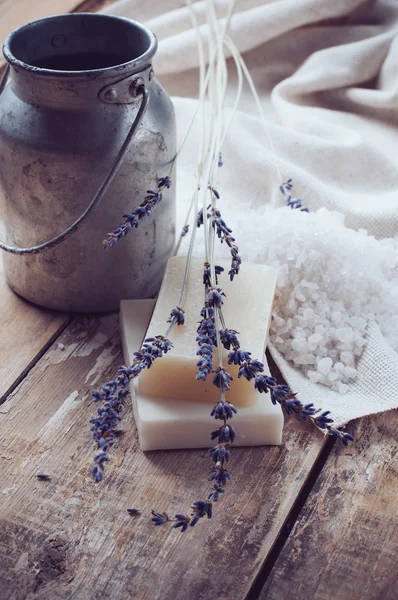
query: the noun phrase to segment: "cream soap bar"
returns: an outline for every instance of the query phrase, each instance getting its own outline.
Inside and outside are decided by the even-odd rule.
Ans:
[[[172,398],[143,396],[138,393],[136,384],[131,382],[131,391],[134,413],[141,449],[145,451],[151,450],[197,448],[211,447],[210,432],[219,425],[210,415],[210,407],[202,402],[181,400]],[[234,445],[243,446],[270,445],[280,445],[282,437],[283,417],[280,405],[275,406],[271,403],[269,394],[256,394],[251,406],[240,407],[238,413],[233,420],[238,435]],[[125,363],[130,365],[134,358],[134,353],[141,345],[147,329],[155,303],[155,300],[126,300],[121,302],[120,320]],[[266,373],[269,370],[265,362]]]
[[[219,397],[220,391],[212,384],[213,374],[209,375],[206,381],[196,381],[198,355],[197,351],[196,332],[204,302],[203,269],[203,259],[193,259],[188,282],[185,310],[185,325],[175,326],[168,336],[173,344],[174,348],[139,377],[139,395],[168,397],[193,402],[206,402],[215,404]],[[245,263],[236,279],[232,283],[227,275],[231,264],[227,261],[217,261],[225,270],[220,279],[220,286],[226,295],[223,306],[223,312],[227,328],[237,330],[241,348],[252,353],[252,358],[261,360],[264,354],[269,327],[276,282],[276,271],[271,267]],[[174,257],[169,259],[166,271],[146,337],[165,334],[170,311],[178,305],[185,269],[185,257]],[[248,382],[244,377],[238,379],[238,366],[226,364],[228,351],[224,350],[224,364],[233,378],[231,389],[227,395],[229,401],[237,406],[251,405],[255,400],[256,393],[252,381]]]

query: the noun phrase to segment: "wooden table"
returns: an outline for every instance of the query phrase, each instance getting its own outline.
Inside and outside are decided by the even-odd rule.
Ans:
[[[185,512],[195,498],[205,496],[209,463],[206,451],[140,452],[131,407],[127,404],[123,420],[124,433],[114,447],[105,482],[97,486],[91,480],[89,469],[94,450],[88,422],[96,411],[89,394],[91,388],[111,378],[122,359],[117,315],[82,317],[46,311],[26,303],[7,288],[0,267],[0,399],[0,466],[1,470],[0,503],[0,600],[46,599],[117,600],[253,600],[324,600],[396,600],[398,596],[398,473],[397,448],[398,420],[395,412],[354,422],[348,429],[358,440],[349,450],[293,419],[286,419],[282,446],[233,450],[233,478],[211,521],[204,520],[194,529],[184,534],[169,528],[155,528],[150,521],[150,510]],[[79,10],[96,9],[104,2],[92,1],[81,4]],[[126,508],[140,507],[141,517],[129,517]],[[47,483],[36,479],[38,472],[51,475]],[[70,11],[73,1],[59,0]],[[3,0],[1,8],[12,4]]]

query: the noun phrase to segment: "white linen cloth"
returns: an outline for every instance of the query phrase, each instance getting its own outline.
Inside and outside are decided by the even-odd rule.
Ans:
[[[379,240],[398,235],[398,3],[394,0],[238,0],[231,24],[230,35],[242,53],[261,97],[276,155],[272,151],[247,86],[224,148],[224,167],[220,169],[219,188],[222,198],[228,197],[228,211],[222,210],[227,222],[239,223],[239,213],[273,202],[282,205],[278,190],[281,178],[293,177],[295,190],[311,211],[324,207],[344,213],[346,228],[357,229],[364,228]],[[174,100],[180,141],[193,115],[197,102],[198,63],[195,35],[187,8],[181,0],[119,0],[103,12],[128,17],[144,23],[154,31],[159,41],[159,49],[154,63],[156,75]],[[369,323],[367,345],[358,365],[358,376],[345,395],[340,395],[321,385],[312,383],[271,347],[272,354],[286,379],[301,400],[331,410],[337,426],[358,417],[398,407],[398,356],[383,338],[376,323]],[[195,126],[178,161],[177,197],[179,225],[183,223],[191,196],[196,159],[198,130]],[[256,253],[250,246],[250,231],[235,229],[242,254],[253,257]],[[232,106],[237,78],[230,63],[229,98]],[[200,24],[205,21],[205,2],[195,2],[195,8]],[[219,17],[225,14],[228,0],[216,0]]]

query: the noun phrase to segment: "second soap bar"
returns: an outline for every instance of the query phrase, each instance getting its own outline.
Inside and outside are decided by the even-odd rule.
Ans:
[[[189,276],[185,308],[185,325],[174,327],[168,336],[175,347],[160,360],[154,362],[151,368],[142,372],[139,378],[138,391],[140,395],[167,397],[190,401],[215,403],[219,399],[220,391],[212,384],[213,374],[209,375],[206,381],[196,381],[198,355],[197,351],[196,332],[200,319],[200,312],[204,305],[203,260],[193,258]],[[267,338],[276,283],[276,272],[273,268],[261,265],[243,263],[238,277],[231,283],[228,276],[229,264],[226,260],[216,262],[226,270],[220,277],[219,285],[226,295],[222,309],[227,328],[238,331],[241,348],[252,353],[252,358],[262,360]],[[165,334],[170,311],[178,305],[185,267],[185,257],[174,257],[169,259],[159,295],[146,337]],[[234,365],[227,365],[227,351],[224,350],[224,364],[233,377],[230,390],[227,397],[230,402],[238,406],[249,405],[255,401],[255,390],[252,381],[248,382],[245,378],[238,379],[238,367]],[[217,359],[216,351],[214,352],[214,363]]]

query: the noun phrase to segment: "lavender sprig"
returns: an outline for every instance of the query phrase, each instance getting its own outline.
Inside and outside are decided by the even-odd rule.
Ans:
[[[163,525],[166,523],[172,523],[173,528],[182,530],[180,532],[185,532],[189,526],[194,527],[201,517],[207,516],[209,520],[212,516],[212,503],[207,501],[198,501],[193,503],[191,517],[185,514],[176,514],[172,520],[166,513],[159,513],[152,510],[152,521],[157,526]]]
[[[205,292],[205,304],[201,312],[202,320],[199,325],[197,340],[200,346],[197,353],[202,358],[197,362],[198,370],[196,379],[205,380],[210,372],[214,373],[212,384],[220,390],[220,399],[211,411],[211,416],[223,422],[221,426],[210,434],[211,440],[217,443],[208,451],[213,464],[208,480],[212,483],[212,489],[209,493],[207,500],[197,500],[192,506],[191,518],[186,515],[176,515],[174,519],[169,519],[166,513],[153,513],[152,521],[157,525],[162,525],[168,522],[173,523],[173,528],[178,528],[183,532],[187,530],[188,526],[193,527],[206,515],[209,520],[212,516],[212,505],[219,500],[220,494],[224,493],[225,486],[231,475],[226,466],[230,459],[229,445],[234,443],[236,436],[236,431],[228,422],[237,412],[235,406],[225,399],[225,393],[230,390],[230,384],[233,378],[222,365],[221,352],[219,347],[216,333],[217,319],[217,311],[221,311],[222,299],[225,295],[220,288],[211,287],[211,275],[204,278]],[[225,329],[222,335],[218,335],[220,343],[224,345],[230,343],[226,340],[235,340],[236,332]],[[219,351],[219,366],[213,370],[213,350],[216,345]]]
[[[285,182],[280,185],[280,190],[282,194],[285,198],[286,206],[292,209],[300,209],[301,212],[309,212],[308,208],[302,206],[302,201],[299,199],[294,199],[290,193],[293,187],[292,179],[290,178]]]
[[[100,482],[103,478],[104,464],[109,460],[108,451],[113,444],[119,432],[118,428],[126,396],[130,393],[129,382],[140,374],[143,369],[149,369],[157,358],[160,358],[172,348],[172,342],[163,336],[145,338],[145,340],[139,352],[134,352],[135,358],[131,366],[119,366],[116,379],[110,381],[103,385],[100,390],[92,390],[92,397],[95,402],[103,402],[103,405],[98,408],[96,417],[90,420],[92,436],[96,443],[99,451],[94,458],[92,469],[92,474],[95,482]]]
[[[105,249],[115,246],[119,240],[125,237],[132,228],[137,228],[142,219],[151,214],[152,210],[162,199],[162,191],[166,188],[170,188],[172,182],[169,176],[158,178],[157,185],[157,190],[148,190],[143,202],[137,207],[133,209],[131,213],[124,214],[123,216],[125,220],[123,224],[116,228],[113,232],[108,234],[108,238],[103,241],[103,245]]]
[[[238,247],[235,243],[235,239],[232,235],[232,229],[228,227],[221,214],[220,209],[212,207],[211,213],[207,213],[207,218],[212,218],[212,225],[215,230],[217,237],[220,239],[221,243],[225,242],[230,249],[230,253],[232,258],[230,271],[228,272],[231,282],[235,276],[239,274],[241,262],[241,258]],[[204,223],[203,213],[203,209],[200,209],[197,217],[197,226],[200,227]],[[219,193],[213,187],[209,186],[209,189],[217,200],[220,198]],[[208,205],[207,210],[211,209],[211,205]]]
[[[203,214],[203,208],[202,208],[198,211],[197,218],[197,227],[199,228],[204,223]],[[207,218],[210,218],[211,216],[210,212],[206,214]],[[208,204],[207,209],[208,211],[211,207],[211,205],[209,205]]]
[[[241,258],[238,247],[235,243],[235,238],[231,235],[233,230],[229,228],[223,218],[219,209],[213,206],[211,211],[212,225],[218,238],[220,239],[221,243],[225,242],[230,249],[232,259],[231,262],[231,268],[229,272],[230,280],[233,281],[234,277],[239,274],[241,262]],[[209,186],[209,189],[217,200],[220,198],[219,193],[213,187]]]
[[[349,441],[354,441],[354,438],[348,433],[338,430],[332,426],[333,420],[330,416],[330,411],[321,412],[322,409],[314,407],[313,403],[303,404],[296,396],[286,384],[278,384],[275,378],[262,375],[258,375],[255,380],[255,388],[261,393],[265,393],[270,392],[272,404],[279,403],[284,409],[288,415],[293,414],[297,415],[301,420],[306,421],[310,420],[317,428],[324,431],[327,430],[329,434],[341,440],[346,447]]]
[[[207,262],[204,263],[203,284],[206,286],[210,287],[211,285],[211,273],[210,264]],[[224,268],[218,265],[215,265],[215,273],[216,285],[218,285],[218,277],[224,270]]]
[[[196,377],[197,380],[205,381],[208,375],[213,369],[213,347],[217,346],[216,335],[216,331],[214,321],[214,309],[206,303],[201,312],[202,320],[201,320],[197,329],[197,334],[196,341],[198,342],[199,348],[196,354],[201,357],[200,358],[197,363],[198,371]]]
[[[329,416],[331,411],[323,411],[314,407],[313,403],[303,404],[286,384],[278,384],[277,379],[263,374],[264,369],[264,365],[261,361],[251,358],[251,353],[241,350],[237,332],[234,330],[224,328],[220,330],[220,338],[223,345],[228,351],[232,348],[228,355],[228,363],[231,364],[239,365],[238,378],[244,377],[249,381],[254,380],[254,387],[261,393],[270,393],[273,404],[279,403],[288,415],[293,414],[297,415],[300,419],[305,421],[310,420],[318,429],[327,430],[329,434],[339,439],[347,446],[348,442],[355,439],[349,434],[332,427],[333,419]]]
[[[292,178],[289,178],[287,181],[282,183],[279,188],[282,194],[284,195],[288,195],[290,191],[291,191],[293,187]]]

